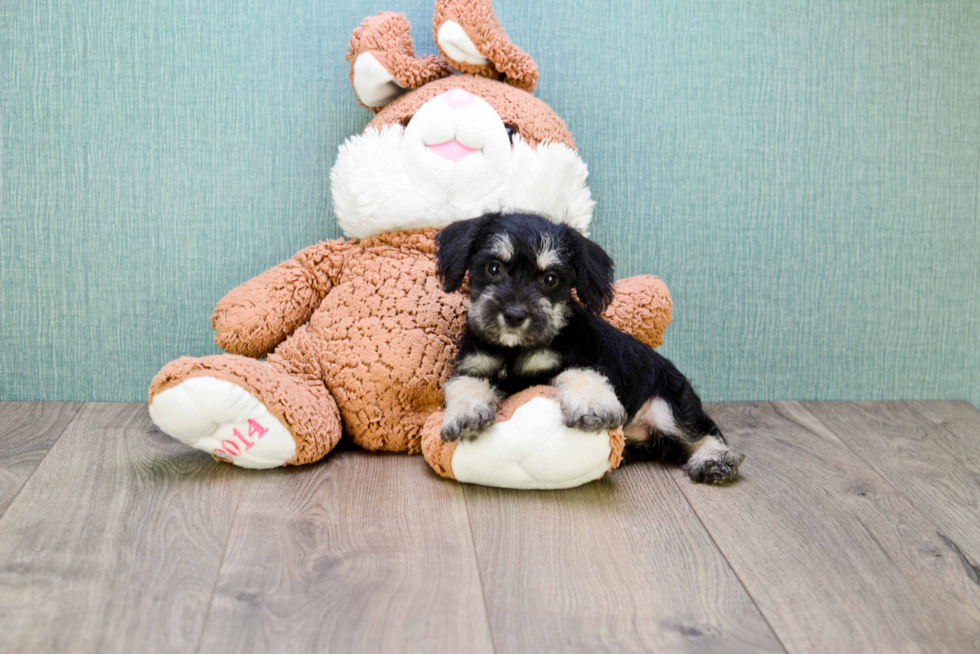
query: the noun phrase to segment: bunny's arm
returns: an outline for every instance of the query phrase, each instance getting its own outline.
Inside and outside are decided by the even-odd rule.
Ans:
[[[294,256],[230,291],[216,306],[211,321],[216,343],[226,352],[253,357],[265,356],[302,324],[306,323],[339,277],[346,257],[355,245],[340,238],[305,248]]]
[[[665,283],[653,275],[639,275],[615,281],[614,286],[614,300],[601,316],[618,329],[633,336],[651,347],[655,348],[663,343],[663,335],[667,326],[672,320],[672,301]]]

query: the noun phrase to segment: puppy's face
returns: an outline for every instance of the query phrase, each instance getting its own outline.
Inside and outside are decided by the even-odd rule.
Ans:
[[[468,312],[468,322],[472,330],[485,341],[503,346],[527,348],[548,345],[566,323],[575,271],[570,266],[567,248],[550,233],[532,230],[521,230],[515,233],[505,230],[494,230],[474,254],[469,267],[471,305]]]
[[[573,302],[572,289],[576,289],[580,299],[591,312],[600,313],[611,297],[612,264],[605,252],[571,228],[534,215],[511,214],[502,216],[494,215],[450,225],[438,235],[440,273],[446,281],[446,291],[457,290],[468,271],[471,304],[468,313],[468,324],[476,335],[487,342],[506,347],[533,348],[548,345],[565,325]]]

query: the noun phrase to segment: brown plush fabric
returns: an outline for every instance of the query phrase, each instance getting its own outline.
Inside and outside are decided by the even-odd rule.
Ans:
[[[311,247],[230,292],[217,307],[214,320],[219,345],[235,352],[260,356],[281,342],[265,363],[234,355],[179,359],[163,368],[154,380],[149,396],[191,377],[211,375],[237,383],[260,399],[296,436],[298,449],[294,464],[319,459],[340,438],[340,425],[333,417],[338,409],[350,439],[366,449],[419,453],[423,424],[443,403],[442,384],[449,375],[465,319],[464,295],[443,293],[436,273],[434,228],[385,234],[358,241],[328,241]],[[659,341],[669,318],[669,297],[662,283],[652,276],[620,281],[610,310],[615,318],[639,316],[637,337]],[[624,324],[630,333],[635,325]]]
[[[547,141],[564,144],[576,150],[575,141],[564,122],[548,105],[526,92],[503,83],[485,78],[466,75],[454,75],[435,81],[396,99],[381,110],[367,126],[379,128],[385,125],[396,124],[406,125],[425,102],[453,88],[461,88],[483,99],[494,108],[505,124],[517,130],[525,141],[534,146],[541,142]]]
[[[458,443],[443,441],[440,434],[441,427],[445,413],[440,410],[431,414],[424,424],[421,439],[421,445],[423,456],[432,469],[444,478],[455,479],[451,464],[453,455]]]
[[[659,347],[663,342],[663,335],[667,327],[672,321],[672,301],[667,286],[654,275],[641,275],[619,280],[614,283],[615,296],[613,301],[601,316],[619,330],[629,333],[652,348]]]
[[[354,31],[349,42],[349,51],[346,57],[350,64],[350,81],[354,87],[354,63],[360,54],[371,52],[377,60],[394,78],[397,83],[403,87],[413,89],[439,78],[452,74],[452,70],[445,61],[433,55],[420,58],[416,56],[410,33],[410,24],[404,14],[384,11],[366,19]],[[381,107],[367,107],[378,112]]]
[[[501,79],[507,83],[530,93],[534,91],[539,76],[537,66],[531,57],[511,41],[495,14],[490,0],[437,0],[433,23],[433,34],[441,55],[454,68],[462,72],[493,79]],[[452,60],[438,43],[438,31],[446,20],[452,20],[461,26],[481,54],[491,61],[488,65],[469,64]]]
[[[216,306],[211,319],[216,343],[227,352],[252,357],[264,357],[300,325],[306,323],[334,283],[352,246],[350,242],[339,239],[308,247],[290,258],[229,292]]]
[[[609,431],[610,436],[611,450],[609,458],[610,466],[607,472],[617,468],[621,463],[623,459],[623,453],[625,446],[625,440],[624,427],[620,427]]]
[[[420,431],[426,419],[442,402],[441,384],[450,374],[458,337],[464,325],[464,298],[458,294],[443,293],[435,269],[434,229],[380,235],[358,242],[358,256],[349,258],[341,278],[309,323],[320,339],[320,358],[329,387],[337,401],[352,439],[365,449],[413,452],[420,452]]]
[[[455,480],[451,464],[453,455],[457,444],[443,441],[440,434],[444,413],[440,410],[433,413],[424,424],[421,441],[423,456],[429,464],[440,476]],[[515,411],[529,401],[538,397],[555,398],[557,393],[555,388],[548,386],[534,386],[504,399],[498,407],[495,423],[510,420]],[[610,440],[611,450],[609,459],[610,465],[607,472],[616,468],[620,465],[625,442],[623,428],[619,427],[608,432]]]

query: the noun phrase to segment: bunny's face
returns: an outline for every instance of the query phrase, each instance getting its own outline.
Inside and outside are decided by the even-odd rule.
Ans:
[[[473,2],[439,0],[435,30],[441,51],[470,59],[446,63],[437,57],[415,58],[404,15],[382,13],[365,21],[351,39],[351,80],[360,101],[378,112],[364,132],[343,144],[331,175],[335,212],[346,236],[358,239],[383,232],[440,226],[493,211],[531,211],[587,232],[594,204],[586,182],[587,170],[563,121],[548,106],[531,95],[538,74],[532,61],[501,33],[482,32],[480,46],[467,35],[496,20],[487,0],[484,13],[473,16]],[[484,50],[510,58],[500,66],[520,77],[511,78],[478,53]],[[470,69],[473,74],[453,74],[449,67]]]
[[[482,98],[457,86],[424,103],[407,123],[402,136],[401,156],[409,177],[423,191],[435,193],[448,192],[452,199],[463,204],[468,204],[488,195],[502,183],[509,167],[513,135],[493,107]]]

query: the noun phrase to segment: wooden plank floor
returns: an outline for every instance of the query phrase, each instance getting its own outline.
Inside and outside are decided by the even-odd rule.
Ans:
[[[343,448],[311,466],[259,472],[234,469],[180,445],[152,427],[144,404],[0,403],[0,652],[227,652],[231,651],[428,652],[674,651],[697,652],[980,652],[980,411],[963,402],[710,404],[708,410],[747,457],[740,482],[723,488],[691,484],[678,469],[652,464],[626,466],[598,482],[568,491],[522,492],[461,485],[435,477],[420,457],[374,454]]]

